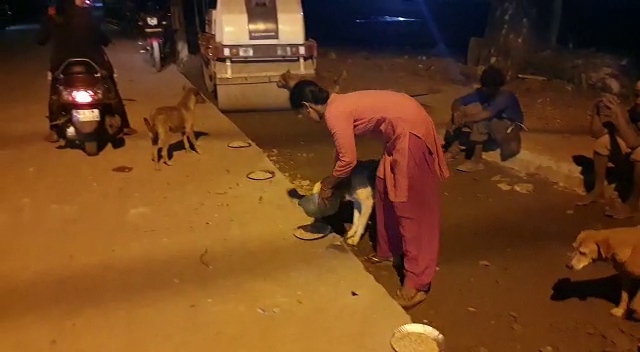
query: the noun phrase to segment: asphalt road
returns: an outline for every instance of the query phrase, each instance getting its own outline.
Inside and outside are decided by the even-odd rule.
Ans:
[[[549,347],[546,351],[634,351],[640,329],[633,323],[620,321],[607,313],[617,301],[618,285],[611,268],[605,265],[596,265],[577,273],[569,272],[565,267],[573,240],[584,229],[635,225],[634,221],[615,221],[604,217],[602,204],[579,209],[572,206],[579,195],[559,189],[549,182],[533,176],[521,177],[496,164],[488,164],[486,170],[471,175],[453,171],[453,175],[443,186],[444,199],[441,252],[438,271],[429,300],[409,312],[415,322],[429,322],[444,333],[450,351],[496,351],[500,352],[533,351]],[[323,125],[300,119],[290,111],[280,112],[231,113],[227,115],[295,184],[302,185],[315,182],[330,172],[334,150],[328,133]],[[364,265],[389,292],[394,292],[398,284],[396,275],[390,267]],[[358,141],[359,158],[378,157],[382,148],[376,140],[362,139]],[[197,86],[202,87],[198,61],[195,57],[184,69],[185,74]],[[500,188],[519,183],[534,186],[530,194]],[[360,257],[372,252],[369,241],[363,240],[355,252]]]

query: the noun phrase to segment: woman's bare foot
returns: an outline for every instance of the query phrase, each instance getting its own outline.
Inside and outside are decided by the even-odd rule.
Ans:
[[[619,220],[631,218],[638,214],[638,210],[633,208],[626,204],[619,202],[617,202],[613,207],[606,210],[604,215],[611,217],[615,219],[621,219]]]
[[[399,305],[405,309],[410,309],[418,305],[424,301],[427,297],[429,291],[430,291],[431,285],[425,290],[418,290],[414,288],[403,286],[396,292],[396,300]]]
[[[580,201],[576,202],[577,207],[578,206],[582,206],[597,202],[604,200],[604,192],[602,191],[592,191],[585,195]]]
[[[386,258],[378,257],[377,254],[373,253],[373,254],[366,256],[364,259],[371,264],[384,264],[382,263],[390,264],[393,262],[391,258]]]

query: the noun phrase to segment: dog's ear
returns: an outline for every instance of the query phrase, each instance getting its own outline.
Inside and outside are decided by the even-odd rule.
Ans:
[[[604,238],[595,242],[596,246],[597,245],[600,256],[605,259],[610,259],[614,253],[614,250],[608,238]]]
[[[186,85],[183,85],[182,88],[183,92],[187,92],[189,89],[190,88]]]
[[[577,249],[588,235],[591,233],[589,230],[584,230],[586,231],[581,231],[577,237],[572,245],[574,249]]]

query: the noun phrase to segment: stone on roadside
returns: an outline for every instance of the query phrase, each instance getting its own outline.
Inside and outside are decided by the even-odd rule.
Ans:
[[[532,192],[534,188],[535,187],[531,184],[525,183],[519,183],[515,185],[514,184],[513,189],[516,191],[520,193],[527,194]]]

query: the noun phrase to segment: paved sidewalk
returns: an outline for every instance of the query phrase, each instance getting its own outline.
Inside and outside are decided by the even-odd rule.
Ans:
[[[47,52],[29,47],[28,58],[6,58],[7,84],[34,94],[11,94],[0,98],[0,105],[7,108],[3,117],[19,128],[0,131],[0,164],[8,166],[0,176],[0,183],[5,185],[0,203],[0,278],[0,351],[32,352],[53,351],[151,351],[310,352],[345,351],[390,352],[389,340],[392,330],[410,319],[362,267],[359,261],[332,238],[315,242],[300,242],[291,235],[294,228],[309,221],[284,192],[290,185],[258,148],[228,149],[228,142],[247,138],[210,104],[197,106],[198,130],[210,133],[200,140],[203,156],[175,151],[174,166],[155,172],[150,158],[151,148],[141,120],[156,106],[176,103],[186,80],[172,67],[158,74],[143,60],[134,43],[120,42],[109,52],[116,67],[123,97],[136,100],[126,103],[134,125],[142,133],[127,140],[127,147],[90,158],[78,151],[59,150],[40,140],[46,130],[44,117],[47,86],[44,75],[32,75],[46,67]],[[259,168],[273,170],[277,177],[267,181],[249,181],[244,175]],[[18,46],[26,38],[9,38],[10,33],[0,36],[4,44]],[[118,166],[134,167],[131,173],[112,172]]]

